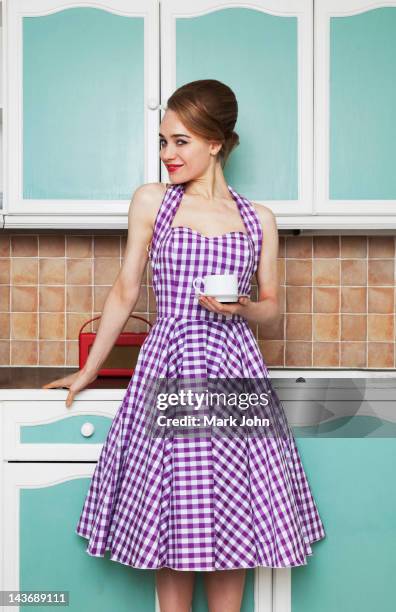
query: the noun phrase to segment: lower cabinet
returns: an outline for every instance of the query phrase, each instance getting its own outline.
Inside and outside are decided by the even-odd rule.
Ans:
[[[69,610],[77,612],[137,611],[156,612],[154,572],[149,570],[139,570],[110,561],[108,551],[104,558],[92,557],[85,552],[86,540],[74,533],[95,463],[6,463],[4,470],[4,498],[6,502],[4,516],[5,526],[5,549],[4,586],[7,590],[14,589],[25,591],[67,591],[69,598]],[[35,606],[35,610],[47,610],[47,606]],[[20,610],[28,610],[30,606],[21,605]]]
[[[312,545],[313,555],[307,558],[307,565],[290,569],[255,568],[247,570],[242,612],[371,612],[375,610],[390,612],[396,609],[396,597],[393,590],[393,578],[396,573],[396,494],[395,479],[396,457],[396,414],[394,408],[395,384],[381,389],[380,380],[372,386],[338,382],[324,391],[313,383],[300,386],[291,381],[274,381],[293,429],[303,464],[326,531],[326,538]],[[155,570],[140,570],[112,561],[108,550],[104,558],[91,556],[86,552],[87,540],[76,534],[75,530],[101,447],[125,393],[123,389],[86,389],[69,411],[65,406],[66,391],[29,390],[24,399],[22,391],[15,390],[16,400],[10,400],[11,391],[7,390],[7,400],[2,400],[0,391],[1,456],[0,473],[1,500],[0,509],[1,591],[68,591],[70,612],[101,612],[107,611],[160,612],[155,587]],[[202,572],[197,571],[192,612],[208,612]],[[11,612],[28,609],[28,605],[6,606],[2,609]],[[47,609],[48,605],[38,605],[35,610]]]
[[[2,434],[1,491],[1,535],[3,554],[0,591],[65,591],[68,595],[70,612],[107,612],[112,609],[121,612],[160,612],[155,586],[155,570],[141,570],[110,560],[110,551],[106,552],[105,557],[93,557],[86,552],[87,540],[74,533],[100,450],[121,401],[95,401],[95,391],[87,390],[79,395],[88,399],[75,401],[71,410],[65,409],[64,401],[0,401]],[[269,611],[271,604],[272,572],[271,568],[247,569],[242,612]],[[208,612],[202,572],[197,571],[192,612]],[[10,612],[30,609],[32,605],[22,604],[2,607]],[[62,606],[34,605],[35,610],[46,610]]]

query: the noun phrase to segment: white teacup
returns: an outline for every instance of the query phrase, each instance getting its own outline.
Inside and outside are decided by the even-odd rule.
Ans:
[[[193,282],[193,287],[201,294],[211,296],[221,302],[238,302],[238,278],[237,274],[214,274],[212,275],[208,275],[204,277],[196,277]],[[196,285],[197,282],[203,284],[203,291],[200,291]]]

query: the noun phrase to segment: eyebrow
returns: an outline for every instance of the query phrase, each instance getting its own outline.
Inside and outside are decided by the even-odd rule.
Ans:
[[[189,138],[191,137],[185,134],[173,134],[170,136],[175,137],[184,137]],[[164,138],[163,134],[159,133],[159,136]]]

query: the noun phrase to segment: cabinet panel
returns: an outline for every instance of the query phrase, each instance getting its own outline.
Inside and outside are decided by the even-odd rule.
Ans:
[[[311,1],[288,2],[256,1],[245,7],[244,3],[206,0],[195,4],[171,0],[161,5],[161,21],[163,33],[162,93],[164,105],[174,89],[192,80],[212,78],[220,80],[232,88],[238,100],[239,113],[236,129],[240,137],[240,145],[233,151],[225,168],[226,180],[247,197],[256,201],[268,202],[275,212],[292,212],[298,214],[311,211],[312,147],[312,5]]]
[[[396,86],[394,76],[396,68],[396,2],[380,2],[357,0],[317,0],[315,14],[315,143],[316,200],[318,212],[343,215],[382,214],[393,215],[384,226],[396,225],[396,179],[394,168],[396,130],[394,116],[396,101]]]
[[[144,18],[119,15],[91,7],[76,7],[47,15],[22,18],[23,54],[23,199],[120,200],[130,199],[132,191],[144,181],[144,56]]]
[[[77,0],[66,4],[58,0],[15,0],[6,4],[7,37],[6,60],[8,78],[7,111],[8,185],[6,203],[8,213],[27,216],[36,213],[50,215],[126,215],[133,192],[141,183],[157,180],[159,172],[158,143],[159,114],[148,107],[159,98],[159,29],[157,0],[99,0],[92,4]]]
[[[1,413],[3,429],[3,454],[6,460],[40,460],[47,461],[62,460],[66,461],[79,460],[95,461],[98,457],[104,441],[118,410],[122,408],[124,402],[116,401],[93,401],[75,400],[71,408],[66,408],[64,401],[3,401]]]
[[[69,590],[69,610],[92,612],[113,610],[129,612],[132,608],[146,612],[155,612],[155,571],[144,571],[111,561],[109,553],[99,560],[86,553],[86,540],[77,535],[74,531],[95,464],[7,463],[4,468],[5,496],[7,503],[5,510],[3,535],[6,563],[3,570],[3,590]],[[48,606],[35,606],[36,610],[46,610]],[[31,606],[20,606],[20,610],[28,610]],[[18,610],[18,606],[4,609]]]
[[[396,564],[394,545],[396,538],[396,527],[394,519],[396,512],[396,497],[395,488],[389,484],[394,482],[394,467],[396,463],[396,439],[298,439],[298,446],[303,460],[309,467],[309,475],[327,531],[327,538],[317,544],[316,553],[306,567],[293,568],[291,579],[291,612],[326,612],[358,610],[362,612],[370,612],[377,609],[383,612],[394,611],[396,602],[393,586]]]

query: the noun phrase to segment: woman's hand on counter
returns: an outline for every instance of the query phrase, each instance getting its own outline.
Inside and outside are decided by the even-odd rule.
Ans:
[[[90,373],[82,369],[74,373],[46,384],[41,388],[68,388],[69,392],[67,396],[65,404],[67,408],[70,408],[76,394],[82,390],[97,378],[97,373]]]

